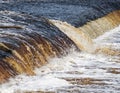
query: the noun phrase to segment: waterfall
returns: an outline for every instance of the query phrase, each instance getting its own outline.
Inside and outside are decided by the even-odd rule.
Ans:
[[[64,33],[70,38],[71,38],[72,42],[73,40],[74,42],[80,50],[87,51],[85,52],[90,52],[94,51],[94,48],[92,40],[89,36],[85,35],[87,34],[83,32],[77,28],[73,26],[72,26],[69,24],[65,22],[63,22],[56,20],[51,20],[51,23],[52,21],[54,25],[55,25]]]
[[[1,22],[3,21],[5,22],[0,25],[0,55],[1,59],[0,66],[0,81],[4,81],[4,79],[6,79],[12,76],[14,77],[16,75],[23,73],[25,73],[29,75],[35,75],[34,71],[35,67],[40,67],[45,64],[47,63],[48,59],[53,57],[63,55],[68,53],[67,49],[71,48],[73,47],[77,49],[77,48],[73,41],[69,38],[56,27],[48,20],[44,18],[34,18],[31,16],[26,15],[18,14],[14,12],[5,11],[1,11],[0,13],[1,17],[0,15]]]
[[[91,53],[95,51],[96,49],[96,48],[93,43],[92,39],[93,39],[99,36],[112,29],[116,27],[120,24],[120,18],[119,14],[120,16],[120,11],[118,10],[119,11],[115,11],[108,14],[101,18],[99,18],[93,21],[91,21],[82,26],[77,28],[71,25],[66,22],[62,22],[58,20],[51,20],[51,23],[52,21],[54,25],[55,25],[73,41],[74,41],[74,42],[77,46],[80,49],[84,51],[91,52]],[[104,49],[105,52],[105,50],[107,51],[109,50]]]
[[[119,11],[115,11],[108,14],[101,18],[99,18],[93,21],[87,22],[84,26],[80,27],[78,27],[79,29],[85,33],[91,38],[93,39],[101,35],[107,31],[108,31],[116,27],[120,24],[120,18],[119,14],[120,16],[120,11],[118,10]]]
[[[12,7],[13,2],[8,6],[4,5],[4,8],[1,9],[5,11],[0,11],[0,83],[6,82],[10,77],[14,77],[20,74],[26,73],[29,76],[35,75],[35,71],[34,73],[35,68],[39,68],[48,63],[49,59],[56,57],[60,57],[69,54],[70,49],[73,48],[77,51],[81,52],[94,53],[104,53],[110,55],[119,55],[120,52],[116,52],[116,50],[113,50],[109,48],[103,47],[102,48],[96,45],[96,44],[93,40],[108,31],[116,27],[120,24],[120,10],[113,5],[111,10],[105,10],[105,7],[100,7],[100,4],[99,6],[102,10],[100,11],[101,15],[96,15],[99,11],[98,10],[95,6],[88,3],[88,7],[85,6],[87,1],[85,1],[84,4],[83,8],[79,6],[75,7],[74,4],[69,6],[70,8],[73,7],[76,9],[78,8],[82,11],[77,14],[74,15],[76,16],[70,16],[70,11],[65,11],[67,12],[65,16],[60,16],[60,21],[56,18],[57,14],[57,11],[61,10],[61,8],[60,6],[56,4],[56,11],[56,15],[54,17],[54,12],[51,8],[51,10],[53,14],[48,12],[48,14],[44,13],[43,11],[37,12],[40,8],[33,7],[36,9],[35,13],[30,11],[30,6],[23,5],[23,6],[28,8],[24,11],[22,10],[20,6],[14,9]],[[67,10],[66,6],[61,6]],[[78,17],[79,13],[82,17]],[[92,12],[87,12],[91,10],[93,10]],[[76,22],[75,17],[77,17],[77,21]],[[19,13],[15,12],[19,10]],[[83,22],[81,19],[83,16]],[[60,7],[59,9],[58,9],[57,5],[58,6]],[[82,9],[85,8],[85,10],[83,11]],[[86,11],[85,14],[82,12]],[[95,14],[92,15],[93,11]],[[77,12],[76,10],[73,14]],[[91,15],[93,16],[89,16],[89,13]],[[63,12],[64,11],[60,12],[62,14]],[[28,2],[25,4],[29,4]],[[90,19],[88,18],[86,17],[90,17]],[[42,16],[47,15],[44,17]],[[69,14],[69,17],[65,17],[68,16]]]
[[[115,27],[119,25],[120,22],[119,17],[119,11],[115,11],[103,17],[88,23],[83,26],[77,28],[71,25],[66,22],[64,22],[57,20],[50,20],[43,18],[39,18],[23,14],[7,11],[2,11],[0,12],[1,16],[1,21],[5,22],[0,24],[0,31],[1,29],[0,36],[0,55],[1,59],[0,66],[0,81],[3,82],[10,77],[13,77],[19,74],[25,73],[29,75],[35,75],[34,70],[36,67],[40,67],[44,65],[48,62],[49,58],[52,58],[56,56],[65,55],[69,53],[69,49],[73,47],[84,52],[96,53],[97,52],[101,51],[108,54],[114,54],[116,51],[111,50],[107,48],[98,49],[100,48],[98,47],[96,48],[94,43],[92,39]]]

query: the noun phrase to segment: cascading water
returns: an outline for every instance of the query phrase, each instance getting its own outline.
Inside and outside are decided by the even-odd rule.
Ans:
[[[108,0],[105,1],[101,0],[98,2],[95,0],[88,1],[90,0],[81,1],[83,0],[77,0],[73,3],[68,0],[54,0],[46,1],[48,0],[36,1],[22,1],[24,0],[16,2],[12,1],[7,3],[2,1],[0,5],[0,68],[0,93],[34,93],[38,92],[43,93],[80,93],[119,93],[120,89],[119,85],[120,83],[120,69],[119,65],[120,59],[120,43],[119,37],[120,31],[120,22],[119,18],[120,14],[119,0],[114,1]]]
[[[13,12],[5,11],[1,11],[1,23],[2,21],[6,22],[7,20],[7,25],[2,23],[0,27],[1,27],[0,37],[1,44],[0,42],[1,52],[1,65],[2,65],[0,69],[1,72],[1,81],[5,81],[2,79],[6,79],[12,76],[14,76],[21,73],[26,73],[29,75],[34,75],[33,69],[36,67],[39,67],[46,63],[49,57],[59,56],[61,54],[65,54],[68,52],[66,51],[62,51],[64,50],[71,47],[76,47],[74,43],[64,34],[57,28],[53,25],[46,19],[42,18],[40,18],[36,20],[36,18],[32,18],[32,16],[23,15],[17,14]],[[47,34],[47,31],[49,31],[49,34]],[[5,66],[4,68],[4,63],[6,64]],[[4,74],[4,70],[6,71]],[[24,21],[24,23],[21,22]],[[11,24],[14,23],[16,24]]]
[[[119,55],[114,55],[106,54],[108,53],[102,54],[105,52],[98,52],[94,54],[88,53],[78,52],[74,50],[70,50],[72,51],[66,56],[59,58],[50,59],[48,64],[39,68],[35,69],[35,76],[27,76],[24,74],[22,74],[18,76],[15,78],[11,78],[9,82],[7,83],[2,84],[0,87],[0,91],[3,93],[8,93],[8,92],[12,93],[17,92],[17,93],[22,92],[39,92],[46,91],[45,93],[49,92],[52,93],[57,93],[55,92],[62,93],[74,93],[72,92],[79,93],[79,92],[86,93],[92,93],[96,92],[99,93],[103,92],[104,93],[117,92],[119,93],[119,84],[120,78],[119,73],[120,75],[120,70],[119,65],[120,67],[119,60],[120,62]],[[119,36],[120,28],[120,27],[116,27],[116,28],[95,39],[94,38],[94,43],[100,47],[106,47],[106,46],[117,51],[120,50],[120,44],[118,43],[119,39],[118,34]],[[114,41],[113,39],[114,37]],[[6,89],[7,87],[7,91]]]
[[[84,33],[78,29],[73,26],[70,25],[70,24],[63,22],[55,20],[51,20],[51,23],[52,21],[54,25],[55,25],[64,33],[73,41],[74,41],[74,42],[77,46],[78,48],[82,50],[87,52],[91,52],[95,50],[94,49],[93,43],[91,39],[92,38],[90,38]],[[88,46],[89,44],[89,48]]]
[[[99,18],[96,20],[88,22],[88,23],[81,27],[79,27],[80,30],[87,34],[88,34],[89,37],[93,39],[99,36],[100,35],[101,35],[105,32],[114,28],[118,26],[120,22],[120,18],[119,14],[120,16],[120,11],[119,10],[117,11],[111,12],[111,13],[101,18]]]

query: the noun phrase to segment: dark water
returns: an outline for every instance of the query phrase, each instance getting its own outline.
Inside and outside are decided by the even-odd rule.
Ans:
[[[51,1],[45,0],[39,1],[18,1],[5,4],[0,4],[0,10],[10,10],[18,12],[25,13],[37,16],[42,16],[47,18],[60,20],[65,21],[77,27],[78,27],[84,24],[89,21],[96,19],[105,15],[110,12],[114,10],[120,9],[120,0],[104,0],[106,1],[100,0],[68,0],[49,0]]]

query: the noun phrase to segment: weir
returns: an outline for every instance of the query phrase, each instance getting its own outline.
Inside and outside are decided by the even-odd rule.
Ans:
[[[0,81],[2,82],[9,78],[10,77],[23,73],[25,73],[29,75],[33,75],[35,74],[33,70],[34,70],[35,67],[40,67],[45,64],[47,63],[48,59],[53,57],[63,55],[68,53],[67,49],[71,48],[73,47],[77,49],[77,48],[73,41],[69,38],[56,27],[48,20],[44,18],[39,18],[21,14],[18,14],[14,12],[5,11],[1,11],[3,12],[0,12],[0,21],[3,21],[8,23],[9,21],[9,25],[6,26],[5,24],[0,26],[0,58],[1,56],[0,61]],[[12,26],[13,23],[17,25],[16,26]],[[3,16],[3,20],[2,18]]]
[[[19,8],[15,8],[17,9],[13,11],[12,4],[7,7],[6,5],[4,6],[7,11],[0,11],[0,22],[3,24],[0,24],[0,83],[2,83],[9,79],[11,77],[13,77],[17,75],[25,73],[28,75],[35,75],[34,70],[36,67],[40,67],[46,64],[50,58],[63,56],[69,53],[69,49],[74,48],[78,51],[91,52],[97,51],[92,40],[93,39],[105,33],[105,32],[118,26],[120,23],[119,16],[120,18],[120,13],[119,9],[113,6],[112,5],[113,9],[109,11],[107,9],[105,13],[104,14],[102,10],[103,15],[92,18],[95,15],[93,15],[89,18],[83,21],[79,20],[77,20],[77,22],[73,20],[70,23],[68,19],[73,18],[74,20],[74,17],[66,18],[69,13],[65,16],[65,20],[59,21],[61,20],[55,20],[56,16],[52,17],[49,14],[45,17],[49,17],[47,18],[41,17],[42,13],[34,14],[34,13],[30,15],[31,11],[25,12],[27,11],[22,11],[20,8],[20,11],[25,13],[16,13],[15,11],[19,10]],[[88,7],[87,7],[85,11],[90,11],[88,10],[90,9],[87,10]],[[88,21],[88,19],[92,19]],[[93,9],[93,4],[92,7]]]
[[[114,11],[116,12],[111,13],[104,17],[88,23],[84,26],[79,28],[74,27],[67,23],[56,20],[50,20],[43,18],[39,18],[23,14],[7,11],[3,11],[1,12],[0,13],[1,21],[7,22],[7,25],[3,24],[0,27],[1,32],[0,33],[0,55],[1,59],[0,66],[0,81],[3,82],[7,80],[8,78],[13,77],[19,74],[25,73],[29,75],[35,75],[34,71],[35,67],[40,67],[46,64],[49,59],[53,57],[67,54],[69,49],[74,47],[75,49],[84,51],[89,52],[94,52],[96,49],[92,41],[92,38],[89,36],[94,36],[94,34],[92,33],[97,33],[95,36],[96,37],[103,33],[107,30],[111,29],[118,25],[120,22],[118,18],[119,18],[119,11]],[[97,26],[93,27],[93,24],[96,24],[100,26],[98,29],[101,28],[100,30],[97,30]],[[102,25],[101,21],[104,23],[109,23],[109,26]],[[92,27],[90,31],[86,26]],[[11,25],[14,23],[16,25]],[[112,18],[113,19],[115,20],[113,22]],[[107,21],[104,19],[108,19]],[[8,19],[3,19],[6,18]],[[9,26],[8,24],[9,21]]]
[[[73,40],[75,44],[76,44],[79,49],[87,52],[93,52],[94,50],[94,46],[91,38],[88,37],[90,36],[85,35],[87,34],[81,31],[77,28],[76,28],[73,26],[72,26],[69,24],[65,22],[63,22],[56,20],[51,20],[51,22],[55,25],[64,33],[70,38],[71,38],[72,42]]]
[[[101,35],[107,31],[108,31],[116,27],[120,24],[120,10],[118,10],[113,12],[112,12],[108,14],[101,18],[99,18],[96,20],[88,22],[83,26],[79,27],[78,28],[85,33],[91,38],[93,39]]]
[[[117,11],[111,12],[111,13],[101,18],[98,18],[98,19],[87,23],[83,26],[77,28],[73,26],[72,26],[69,24],[68,23],[57,20],[51,20],[51,23],[52,21],[54,25],[55,25],[73,41],[74,41],[78,48],[82,50],[87,52],[91,52],[91,53],[95,51],[96,49],[96,48],[93,42],[92,43],[92,39],[93,39],[99,36],[112,29],[118,26],[119,26],[120,22],[120,12],[119,10]]]

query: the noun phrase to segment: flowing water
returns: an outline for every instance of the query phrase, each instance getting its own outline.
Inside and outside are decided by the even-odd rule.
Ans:
[[[27,76],[24,74],[20,75],[15,78],[11,78],[8,83],[7,83],[0,85],[0,89],[1,93],[12,93],[17,92],[15,93],[24,92],[36,92],[41,93],[41,91],[53,93],[101,93],[120,93],[120,67],[120,57],[119,59],[120,51],[119,53],[119,54],[111,55],[113,54],[108,54],[105,52],[100,52],[93,54],[82,52],[78,52],[73,49],[71,49],[70,53],[66,56],[59,58],[50,59],[48,64],[40,68],[35,69],[36,76]],[[116,53],[120,50],[120,26],[116,27],[116,28],[93,40],[97,47],[99,46],[101,49],[106,47],[112,50],[118,51],[114,53]]]
[[[14,4],[14,0],[10,0],[11,2],[4,1],[2,0],[0,6],[0,93],[120,93],[120,45],[120,21],[119,0],[117,0],[114,2],[110,0],[106,1],[100,0],[97,3],[96,0],[91,0],[91,2],[88,0],[83,1],[81,0],[77,0],[73,3],[68,0],[49,0],[51,1],[45,0],[29,2],[19,1]]]

